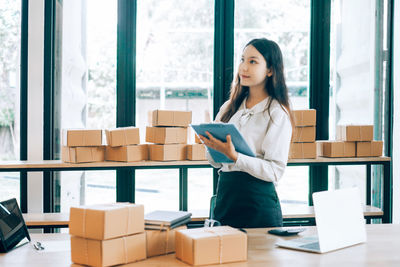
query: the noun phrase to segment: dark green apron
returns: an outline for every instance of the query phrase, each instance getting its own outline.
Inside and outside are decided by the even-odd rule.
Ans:
[[[214,218],[222,223],[222,225],[228,225],[237,228],[253,228],[276,227],[282,226],[282,214],[279,200],[273,183],[264,181],[256,178],[245,172],[236,171],[238,172],[220,172],[217,190],[216,204],[214,211]]]

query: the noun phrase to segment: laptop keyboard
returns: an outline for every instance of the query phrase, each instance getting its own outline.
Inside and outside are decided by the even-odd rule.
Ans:
[[[303,245],[299,246],[302,248],[310,249],[315,250],[320,250],[319,242],[313,242],[315,243],[310,243]]]

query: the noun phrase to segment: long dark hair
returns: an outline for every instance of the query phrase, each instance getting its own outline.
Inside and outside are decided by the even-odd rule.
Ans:
[[[292,114],[289,103],[288,90],[285,80],[282,53],[278,45],[273,41],[264,38],[254,39],[247,43],[245,47],[251,45],[257,49],[264,58],[266,60],[267,68],[272,71],[272,76],[267,78],[265,86],[265,90],[270,97],[269,101],[266,108],[266,109],[270,115],[270,106],[274,98],[281,105],[283,109],[289,116],[292,126],[294,125],[293,115]],[[227,107],[226,112],[222,115],[221,120],[223,122],[228,122],[232,116],[236,113],[244,99],[249,95],[249,87],[240,85],[240,78],[239,73],[237,73],[233,82],[232,83],[230,93],[230,102]]]

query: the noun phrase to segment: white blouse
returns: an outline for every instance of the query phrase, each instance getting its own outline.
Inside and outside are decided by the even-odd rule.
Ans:
[[[251,149],[255,151],[256,157],[252,157],[239,153],[236,163],[215,163],[207,151],[207,159],[213,167],[218,168],[223,172],[238,171],[246,172],[253,176],[265,181],[272,182],[276,185],[283,174],[287,163],[292,131],[292,128],[289,116],[277,101],[273,100],[270,107],[270,114],[267,109],[269,97],[265,99],[249,109],[246,108],[246,98],[236,113],[231,118],[228,122],[234,124],[241,133]],[[216,117],[215,122],[219,122],[227,107],[230,100],[227,100],[221,107]]]

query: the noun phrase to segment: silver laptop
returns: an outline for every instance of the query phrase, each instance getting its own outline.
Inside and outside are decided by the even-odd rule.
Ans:
[[[281,247],[318,253],[323,253],[365,242],[366,242],[366,234],[365,223],[361,201],[359,188],[348,188],[332,191],[326,191],[313,193],[314,209],[318,236],[313,236],[279,241],[276,245]]]

